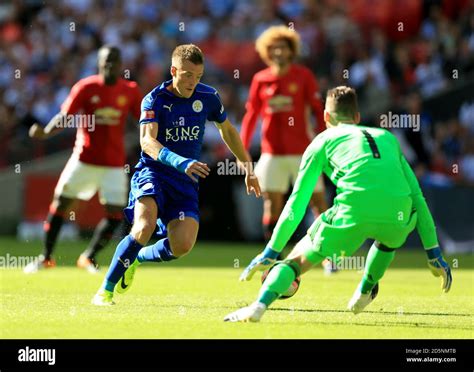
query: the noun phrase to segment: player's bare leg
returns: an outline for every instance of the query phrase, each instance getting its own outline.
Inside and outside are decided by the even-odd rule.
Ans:
[[[174,219],[169,222],[167,228],[168,233],[166,238],[164,238],[151,245],[142,248],[138,254],[137,258],[123,275],[115,289],[119,293],[124,293],[129,290],[135,276],[135,273],[139,265],[143,262],[164,262],[174,260],[189,253],[196,243],[197,235],[199,228],[199,224],[193,217],[185,217],[182,219]]]
[[[121,223],[123,218],[123,206],[109,205],[105,205],[106,216],[100,221],[95,230],[92,238],[86,250],[82,253],[77,261],[77,267],[86,269],[89,273],[98,273],[98,266],[95,259],[96,254],[108,244],[112,237],[115,231]]]
[[[167,236],[152,245],[147,246],[140,250],[137,260],[140,262],[158,262],[169,261],[185,255],[189,253],[195,244],[199,227],[199,223],[194,218],[185,216],[183,219],[174,219],[169,222],[167,226]]]
[[[141,248],[136,259],[124,274],[116,287],[117,293],[124,293],[128,291],[134,279],[136,270],[142,262],[164,262],[176,259],[189,253],[196,242],[199,225],[195,219],[190,217],[183,217],[183,219],[174,219],[169,222],[167,226],[167,237],[164,238],[151,245]]]
[[[39,269],[46,268],[51,268],[56,265],[52,256],[61,228],[68,213],[77,200],[60,196],[55,196],[50,206],[48,215],[44,224],[44,229],[45,233],[43,253],[39,257],[24,268],[24,273],[36,273]]]
[[[263,219],[264,237],[267,242],[270,239],[274,228],[282,211],[284,204],[284,194],[280,192],[264,192],[262,193],[264,201]]]
[[[158,208],[156,203],[153,197],[146,196],[141,198],[135,203],[134,216],[134,222],[130,234],[136,241],[142,245],[146,245],[150,239],[156,227],[156,223],[158,212]]]
[[[154,232],[157,225],[157,219],[158,213],[156,203],[154,198],[147,197],[153,201],[152,202],[155,207],[153,215],[145,216],[139,213],[140,210],[135,203],[135,213],[134,218],[136,221],[132,228],[131,236],[134,241],[138,242],[141,246],[135,258],[123,274],[118,283],[114,288],[117,293],[125,293],[130,288],[134,278],[136,270],[142,262],[164,262],[176,259],[188,253],[193,247],[197,237],[198,225],[197,220],[187,217],[178,218],[172,219],[164,229],[161,218],[159,221],[159,227],[162,227],[160,235],[167,231],[166,235],[167,236],[153,244],[144,247]],[[148,203],[145,197],[139,200]],[[178,213],[181,217],[181,211]],[[196,165],[200,166],[201,162]]]
[[[45,243],[43,255],[45,256],[45,259],[49,259],[53,251],[59,235],[60,230],[64,222],[67,217],[68,212],[73,208],[77,201],[76,199],[68,198],[63,196],[59,196],[54,198],[51,204],[49,212],[44,228],[46,234],[45,237]]]
[[[126,271],[133,266],[140,251],[143,247],[150,239],[155,229],[158,212],[158,207],[153,197],[149,196],[145,196],[136,201],[134,211],[134,221],[131,232],[118,245],[108,271],[101,287],[92,300],[93,304],[99,306],[113,305],[114,303],[112,299],[114,290],[118,282],[122,280]]]
[[[167,229],[168,229],[168,236],[170,243],[171,249],[175,257],[180,257],[185,255],[189,253],[193,247],[196,241],[199,228],[199,224],[194,218],[190,217],[185,217],[181,220],[179,219],[175,219],[169,222]]]

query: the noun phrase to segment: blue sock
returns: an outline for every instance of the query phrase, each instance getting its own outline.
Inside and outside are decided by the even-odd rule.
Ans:
[[[139,262],[151,261],[155,262],[159,262],[168,261],[176,259],[176,258],[172,253],[170,246],[169,239],[165,238],[158,241],[154,244],[143,248],[139,251],[137,258]]]
[[[135,260],[140,250],[143,246],[136,241],[131,235],[127,235],[117,246],[115,253],[108,271],[106,275],[103,283],[102,288],[109,291],[113,291],[115,286],[118,282],[126,270]]]

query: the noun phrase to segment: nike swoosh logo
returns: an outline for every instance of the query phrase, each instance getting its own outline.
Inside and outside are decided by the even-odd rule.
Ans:
[[[125,284],[124,279],[123,277],[121,281],[120,280],[120,285],[122,289],[125,289],[129,286]]]

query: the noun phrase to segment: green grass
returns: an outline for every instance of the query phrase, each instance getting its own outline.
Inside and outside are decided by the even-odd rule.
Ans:
[[[104,278],[105,266],[99,275],[91,275],[72,266],[87,242],[59,243],[57,251],[58,267],[27,276],[15,268],[0,269],[0,338],[269,338],[473,338],[473,255],[461,255],[449,258],[450,263],[455,262],[453,287],[449,294],[441,294],[439,279],[433,277],[426,267],[425,254],[421,251],[400,250],[382,281],[378,298],[368,308],[366,312],[355,316],[344,309],[361,277],[361,272],[354,270],[342,271],[327,278],[319,267],[304,276],[298,294],[290,300],[277,301],[259,324],[233,324],[221,321],[225,315],[243,305],[253,301],[259,288],[259,279],[246,283],[237,282],[240,272],[261,247],[253,244],[198,243],[190,255],[180,260],[163,264],[145,264],[138,270],[133,288],[123,296],[115,295],[116,307],[100,308],[91,305],[90,300]],[[37,255],[41,248],[41,242],[20,243],[11,238],[0,238],[0,257]],[[108,264],[114,248],[110,246],[98,258],[104,265]],[[365,255],[366,251],[359,251],[359,255]]]

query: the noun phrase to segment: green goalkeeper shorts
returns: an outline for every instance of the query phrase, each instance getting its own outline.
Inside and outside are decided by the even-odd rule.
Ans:
[[[348,223],[346,219],[339,215],[332,208],[319,216],[308,230],[308,234],[309,238],[302,248],[303,254],[311,263],[316,264],[327,258],[334,260],[346,256],[351,256],[368,239],[372,239],[378,241],[389,248],[398,248],[402,246],[410,233],[415,228],[417,220],[417,215],[414,210],[405,224],[356,222]]]

